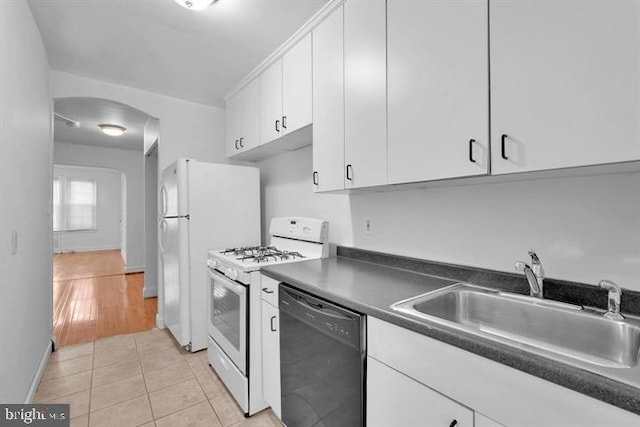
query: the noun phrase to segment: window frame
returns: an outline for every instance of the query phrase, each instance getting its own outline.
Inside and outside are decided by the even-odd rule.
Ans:
[[[52,217],[53,229],[54,232],[98,232],[98,187],[96,179],[88,178],[73,178],[66,176],[54,176],[53,181],[54,187],[58,181],[58,200],[55,199],[55,191],[53,191],[52,204],[53,213]],[[73,182],[91,183],[93,186],[93,204],[89,206],[93,206],[92,226],[88,227],[70,227],[70,215],[71,205],[70,200],[71,192],[70,188]],[[56,221],[56,201],[60,207],[58,209],[59,221]],[[59,222],[59,228],[56,229],[56,222]]]

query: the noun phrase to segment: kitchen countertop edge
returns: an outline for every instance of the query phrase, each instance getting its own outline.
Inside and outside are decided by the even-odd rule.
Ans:
[[[532,353],[428,321],[416,321],[394,312],[388,307],[380,307],[330,292],[314,284],[313,278],[302,280],[286,273],[287,265],[263,268],[262,273],[276,280],[281,281],[317,296],[328,300],[365,315],[369,315],[489,359],[556,384],[631,412],[640,415],[640,389],[613,379]],[[349,262],[369,264],[365,261],[349,259]],[[322,264],[323,260],[304,262],[318,262]],[[458,281],[448,280],[451,284]]]

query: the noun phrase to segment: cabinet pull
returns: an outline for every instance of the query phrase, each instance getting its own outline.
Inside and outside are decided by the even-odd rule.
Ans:
[[[508,160],[508,156],[506,154],[506,138],[509,136],[506,134],[502,134],[501,137],[501,157],[506,160]]]
[[[239,143],[240,147],[244,148],[242,147],[244,147],[243,143],[243,139],[245,138],[241,137],[239,140]]]
[[[276,132],[280,133],[279,123],[280,125],[280,120],[276,120],[275,123],[275,128]]]
[[[239,149],[239,148],[238,144],[239,140],[235,140],[235,148],[238,149]]]
[[[274,321],[276,318],[276,316],[272,316],[270,320],[270,324],[271,330],[272,332],[276,332],[276,330],[274,326]]]
[[[318,172],[316,171],[314,171],[312,177],[313,175],[313,183],[314,185],[318,185]]]
[[[469,142],[469,161],[473,163],[476,163],[476,161],[473,156],[473,144],[477,141],[474,139],[470,139]]]
[[[287,129],[286,122],[287,116],[282,116],[282,127],[283,129]]]
[[[353,172],[353,168],[351,164],[348,164],[346,167],[346,179],[350,181],[354,180],[353,179],[352,172]],[[351,175],[350,173],[351,170]]]
[[[268,287],[263,287],[265,288],[262,288],[262,291],[268,294],[273,294],[274,292],[274,291],[267,288]]]
[[[450,427],[454,427],[458,424],[457,420],[453,419],[455,420],[452,420],[449,426]]]

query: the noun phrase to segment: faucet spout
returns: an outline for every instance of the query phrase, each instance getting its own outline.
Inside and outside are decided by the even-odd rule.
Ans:
[[[544,272],[540,260],[535,251],[531,250],[530,249],[529,254],[531,257],[531,266],[522,261],[515,262],[515,269],[524,273],[530,287],[530,295],[533,297],[543,299],[543,288]]]
[[[598,284],[599,287],[608,291],[608,311],[603,315],[606,317],[613,320],[622,320],[625,318],[620,313],[620,304],[622,292],[621,288],[616,284],[611,281],[607,280],[601,280]]]
[[[536,276],[531,267],[527,264],[521,261],[517,261],[515,265],[516,270],[519,271],[524,272],[526,278],[528,282],[530,289],[530,296],[537,298],[542,298],[542,291],[539,286]]]

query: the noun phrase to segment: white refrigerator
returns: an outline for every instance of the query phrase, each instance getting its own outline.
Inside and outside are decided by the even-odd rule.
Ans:
[[[260,201],[259,168],[200,162],[188,159],[180,159],[163,171],[160,192],[159,250],[163,274],[163,321],[179,343],[193,353],[207,347],[207,251],[225,248],[260,244]]]

